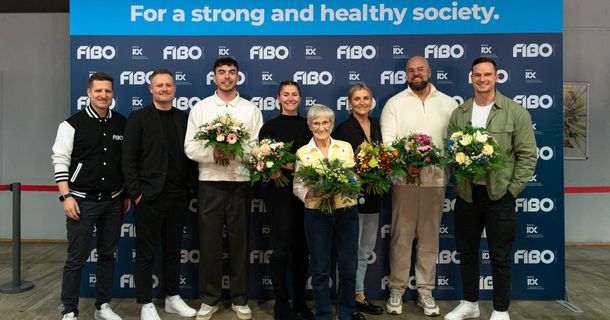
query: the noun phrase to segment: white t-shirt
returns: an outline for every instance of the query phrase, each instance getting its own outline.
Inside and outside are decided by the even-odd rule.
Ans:
[[[480,106],[474,102],[473,103],[473,109],[471,121],[473,127],[477,127],[486,128],[486,125],[488,117],[490,113],[493,102],[489,104],[484,106]]]

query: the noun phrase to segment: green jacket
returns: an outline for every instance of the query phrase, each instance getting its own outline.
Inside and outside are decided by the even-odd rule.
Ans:
[[[533,175],[537,159],[537,150],[535,137],[529,112],[519,105],[496,90],[494,102],[488,118],[486,127],[506,154],[505,168],[490,172],[486,178],[488,195],[491,200],[500,200],[508,190],[515,199],[523,189]],[[461,129],[471,122],[473,103],[473,98],[472,97],[453,111],[448,128],[449,136],[455,131]],[[457,182],[457,195],[467,202],[472,202],[472,181]]]

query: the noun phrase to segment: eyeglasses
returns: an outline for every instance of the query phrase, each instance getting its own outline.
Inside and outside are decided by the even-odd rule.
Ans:
[[[330,121],[324,121],[322,122],[313,122],[311,123],[312,127],[317,128],[323,127],[326,128],[330,127]]]

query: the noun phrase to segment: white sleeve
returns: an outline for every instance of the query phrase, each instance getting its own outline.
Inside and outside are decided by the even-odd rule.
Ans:
[[[303,182],[300,178],[295,177],[293,181],[293,194],[303,202],[305,202],[305,198],[310,189]],[[298,159],[295,164],[295,172],[297,171],[300,166],[300,162]]]
[[[396,138],[397,125],[396,120],[396,111],[394,105],[391,100],[387,102],[382,111],[380,120],[382,136],[382,139],[385,144],[391,144]]]
[[[210,162],[210,163],[214,161],[213,154],[213,149],[208,147],[204,147],[204,142],[195,140],[195,134],[199,131],[199,127],[205,123],[202,123],[200,114],[203,110],[202,106],[196,105],[189,114],[184,144],[184,150],[187,157],[194,161],[201,163]]]
[[[52,149],[53,153],[51,157],[52,159],[52,164],[54,168],[55,178],[56,182],[65,181],[69,181],[69,168],[71,161],[71,155],[73,150],[73,146],[75,130],[68,122],[64,121],[59,125],[56,138]]]

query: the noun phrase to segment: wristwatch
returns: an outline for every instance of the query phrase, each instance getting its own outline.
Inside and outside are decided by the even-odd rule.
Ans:
[[[59,196],[59,201],[62,202],[66,200],[68,198],[73,198],[73,195],[69,193],[62,195]]]

